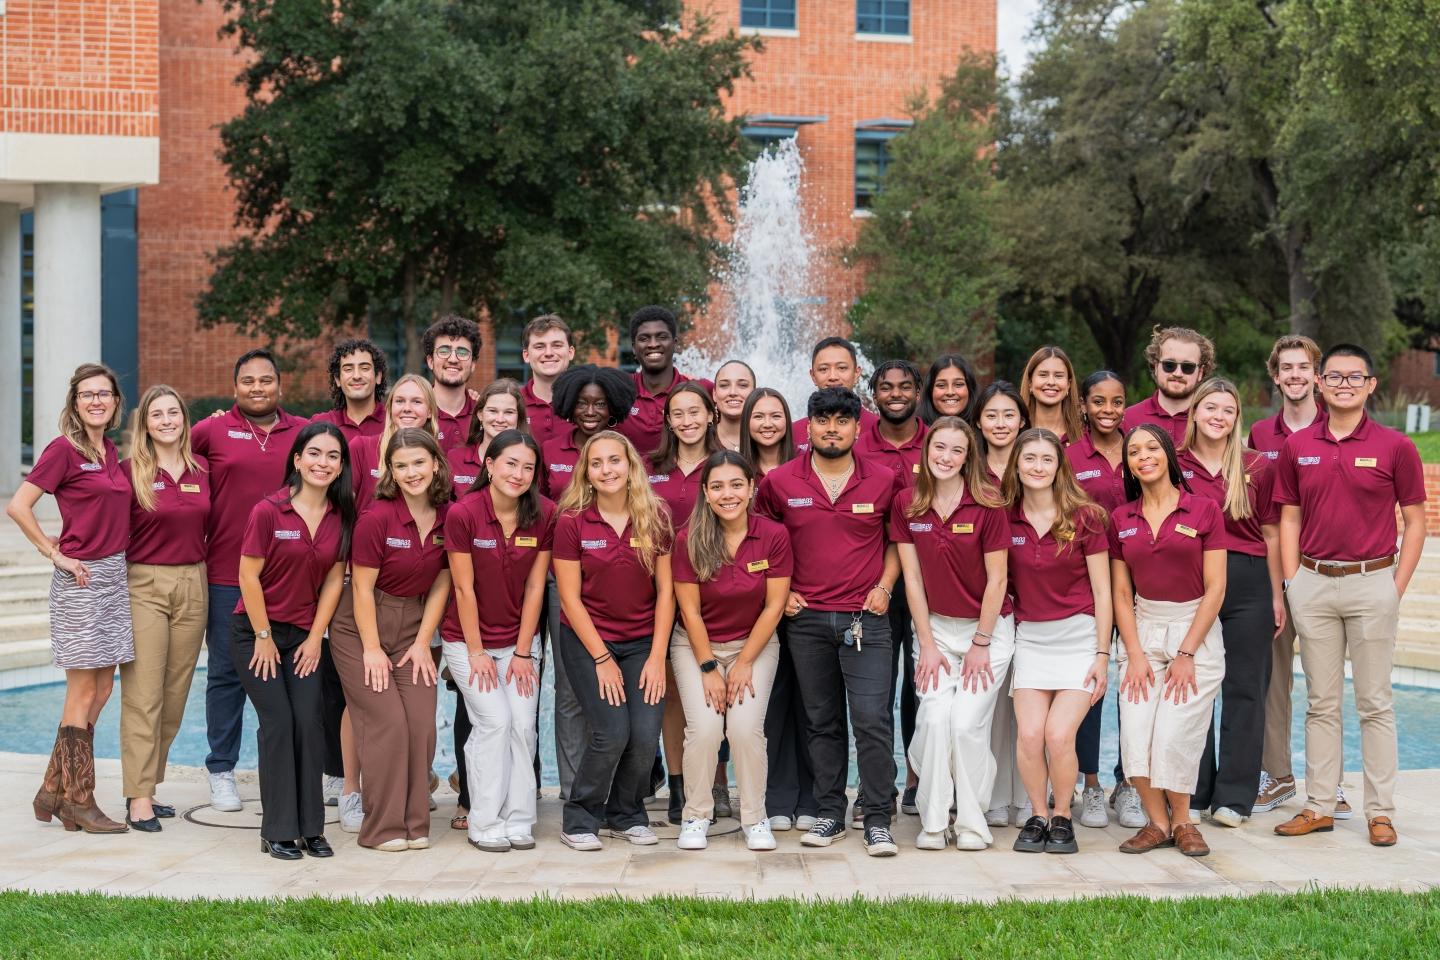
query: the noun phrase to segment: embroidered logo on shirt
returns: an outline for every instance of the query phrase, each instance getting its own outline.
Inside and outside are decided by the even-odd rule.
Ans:
[[[197,494],[201,492],[201,486],[198,484],[188,484],[182,483],[179,490],[183,493],[192,493]]]
[[[91,463],[87,462],[79,465],[82,471],[91,472],[96,472],[104,470],[104,464]]]
[[[514,545],[517,547],[525,547],[534,548],[538,546],[537,538],[532,536],[518,536],[514,538]]]
[[[1174,528],[1176,532],[1190,538],[1194,538],[1198,535],[1198,531],[1192,527],[1177,523]]]
[[[590,540],[582,539],[580,544],[582,549],[593,550],[602,550],[608,547],[608,539],[596,539]]]
[[[1022,546],[1026,545],[1027,540],[1025,536],[1012,536],[1012,541],[1011,539],[1012,546]]]
[[[152,485],[152,489],[158,491],[162,491],[167,488],[163,481],[155,481]]]
[[[1373,468],[1377,467],[1377,458],[1372,457],[1368,458],[1356,458],[1354,462],[1355,467],[1360,468]]]
[[[851,512],[854,514],[874,514],[874,503],[857,503],[852,505]]]
[[[574,469],[574,465],[568,464],[555,463],[550,465],[550,469],[554,472],[572,473]]]
[[[1194,470],[1182,470],[1182,475],[1186,480],[1193,479],[1194,475]]]
[[[629,416],[634,416],[638,415],[640,411],[638,406],[632,406],[629,412]]]
[[[472,541],[472,546],[481,549],[495,549],[497,546],[497,540],[493,538],[474,538]],[[592,541],[582,541],[582,546],[589,548]]]
[[[769,569],[768,558],[754,561],[747,563],[746,569],[748,573],[755,573],[764,571]]]
[[[1094,469],[1076,473],[1074,478],[1078,481],[1081,481],[1100,478],[1102,475],[1102,471],[1098,469]]]
[[[933,524],[926,522],[915,522],[913,521],[909,523],[909,530],[913,532],[930,533],[933,529]]]
[[[280,529],[274,531],[274,538],[278,540],[301,540],[301,533],[297,530],[290,530]]]
[[[1279,451],[1275,450],[1273,451],[1262,451],[1263,455],[1269,459],[1274,460],[1278,459]]]
[[[372,477],[378,479],[381,475],[381,470],[378,468],[372,468],[369,472]]]
[[[478,477],[471,475],[460,475],[456,474],[453,479],[455,483],[462,484],[473,485]]]
[[[1117,534],[1118,538],[1123,539],[1133,536],[1138,533],[1138,527],[1134,527],[1122,530],[1119,530]]]
[[[410,549],[412,546],[412,541],[408,539],[404,539],[392,537],[387,537],[386,542],[387,547],[398,549]]]
[[[951,529],[953,534],[972,534],[974,531],[974,524],[968,523],[953,523]]]
[[[649,475],[647,478],[649,483],[652,485],[665,483],[669,479],[668,475]]]
[[[227,430],[227,436],[232,439],[249,440],[254,440],[253,433],[246,431],[233,429]]]
[[[813,498],[807,497],[801,498],[788,498],[787,503],[788,506],[794,508],[809,507],[813,506]]]
[[[1320,464],[1322,458],[1318,456],[1299,456],[1296,461],[1299,466],[1312,466]]]

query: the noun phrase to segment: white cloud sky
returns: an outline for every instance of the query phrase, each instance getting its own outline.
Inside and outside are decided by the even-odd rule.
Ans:
[[[1029,30],[1039,5],[1039,0],[997,0],[998,34],[997,45],[1007,64],[1009,73],[1013,76],[1021,72],[1028,61],[1029,52],[1024,39]]]

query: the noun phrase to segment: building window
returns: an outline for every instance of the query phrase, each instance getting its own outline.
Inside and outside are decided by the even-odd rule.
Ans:
[[[757,155],[763,153],[777,146],[784,141],[795,138],[797,132],[795,127],[788,127],[747,125],[742,128],[742,134],[748,142],[755,147]]]
[[[796,0],[741,0],[741,27],[792,30],[796,28]]]
[[[509,377],[523,384],[528,377],[529,369],[523,358],[523,329],[528,318],[523,315],[512,317],[508,323],[494,325],[495,347],[495,378]]]
[[[897,131],[860,131],[856,133],[855,152],[855,208],[869,210],[873,205],[874,199],[881,191],[885,173],[890,161],[889,143],[897,135]]]
[[[908,36],[910,32],[910,0],[857,0],[857,33]]]

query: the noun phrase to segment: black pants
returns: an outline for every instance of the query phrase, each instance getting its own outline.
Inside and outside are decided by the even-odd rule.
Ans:
[[[1077,731],[1076,738],[1076,747],[1079,772],[1083,775],[1096,775],[1099,771],[1099,758],[1102,727],[1102,718],[1105,702],[1103,698],[1090,708]],[[1117,759],[1113,772],[1114,780],[1117,785],[1124,781],[1123,761],[1117,752]],[[1116,703],[1117,729],[1119,721],[1119,693],[1117,684],[1115,693]],[[1114,646],[1120,643],[1117,632],[1114,636]]]
[[[845,790],[848,770],[847,703],[856,746],[861,791],[865,799],[864,817],[866,826],[888,826],[896,777],[891,642],[888,617],[863,613],[861,647],[844,644],[842,637],[853,621],[851,612],[830,612],[805,609],[792,618],[789,631],[790,647],[811,737],[810,747],[816,798],[822,817],[844,820],[846,805]]]
[[[814,796],[808,727],[799,693],[795,666],[790,651],[788,618],[783,618],[778,628],[780,647],[776,674],[769,698],[765,720],[768,770],[766,800],[767,816],[818,816],[819,809]]]
[[[341,739],[341,724],[346,705],[344,690],[330,651],[330,642],[328,636],[323,644],[319,670],[322,686],[325,747],[324,775],[334,777],[345,777]]]
[[[647,704],[639,684],[640,673],[651,651],[650,637],[605,644],[623,674],[625,702],[615,707],[601,697],[594,660],[571,628],[561,624],[558,655],[565,659],[566,669],[590,731],[563,810],[563,831],[568,834],[597,833],[603,819],[611,829],[622,831],[636,825],[649,825],[644,803],[663,718],[663,703]]]
[[[262,807],[261,836],[270,841],[290,840],[324,834],[324,808],[322,786],[325,750],[322,679],[319,669],[302,678],[295,674],[294,651],[307,638],[308,630],[280,622],[271,622],[274,641],[281,655],[276,677],[262,681],[249,665],[255,651],[255,635],[246,614],[232,616],[231,652],[236,672],[258,715],[258,764]]]
[[[914,735],[916,716],[919,702],[914,682],[915,665],[914,652],[914,633],[903,576],[896,583],[887,613],[893,646],[891,670],[891,683],[892,697],[898,683],[902,744],[907,754]]]
[[[1220,738],[1218,756],[1212,719],[1191,804],[1195,809],[1228,807],[1247,817],[1251,814],[1257,793],[1262,762],[1265,719],[1265,699],[1272,666],[1272,640],[1274,629],[1271,586],[1265,558],[1230,552],[1227,558],[1227,590],[1219,615],[1226,660],[1220,695]]]

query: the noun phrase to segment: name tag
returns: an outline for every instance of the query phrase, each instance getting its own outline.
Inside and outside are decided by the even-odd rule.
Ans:
[[[1174,529],[1178,533],[1190,538],[1194,538],[1198,535],[1198,531],[1194,528],[1181,524],[1177,523]]]
[[[201,492],[201,486],[198,484],[190,484],[182,483],[179,490],[183,493],[188,493],[197,494]]]
[[[874,503],[857,503],[852,505],[851,510],[852,514],[873,514],[874,510]]]
[[[412,546],[412,540],[392,537],[387,537],[386,542],[387,547],[399,549],[410,549]]]
[[[524,547],[535,548],[538,544],[537,538],[532,536],[518,536],[514,538],[514,545],[517,547]]]
[[[1244,482],[1247,484],[1253,484],[1252,474],[1246,473],[1244,477]]]
[[[631,537],[629,541],[629,546],[632,548],[638,548],[640,545],[638,538]]]
[[[444,546],[444,535],[436,535],[432,537],[432,546]]]
[[[912,473],[919,475],[920,471],[920,466],[917,462],[916,464],[912,465]]]
[[[974,530],[974,523],[956,523],[952,525],[952,533],[957,534],[973,534]]]
[[[297,530],[287,530],[281,529],[274,531],[274,538],[278,540],[301,540],[301,533]]]
[[[746,569],[748,573],[755,573],[764,571],[769,569],[769,564],[768,559],[762,559],[747,563]]]
[[[1377,467],[1377,459],[1372,457],[1370,458],[1355,458],[1354,465],[1359,468],[1373,468]]]

